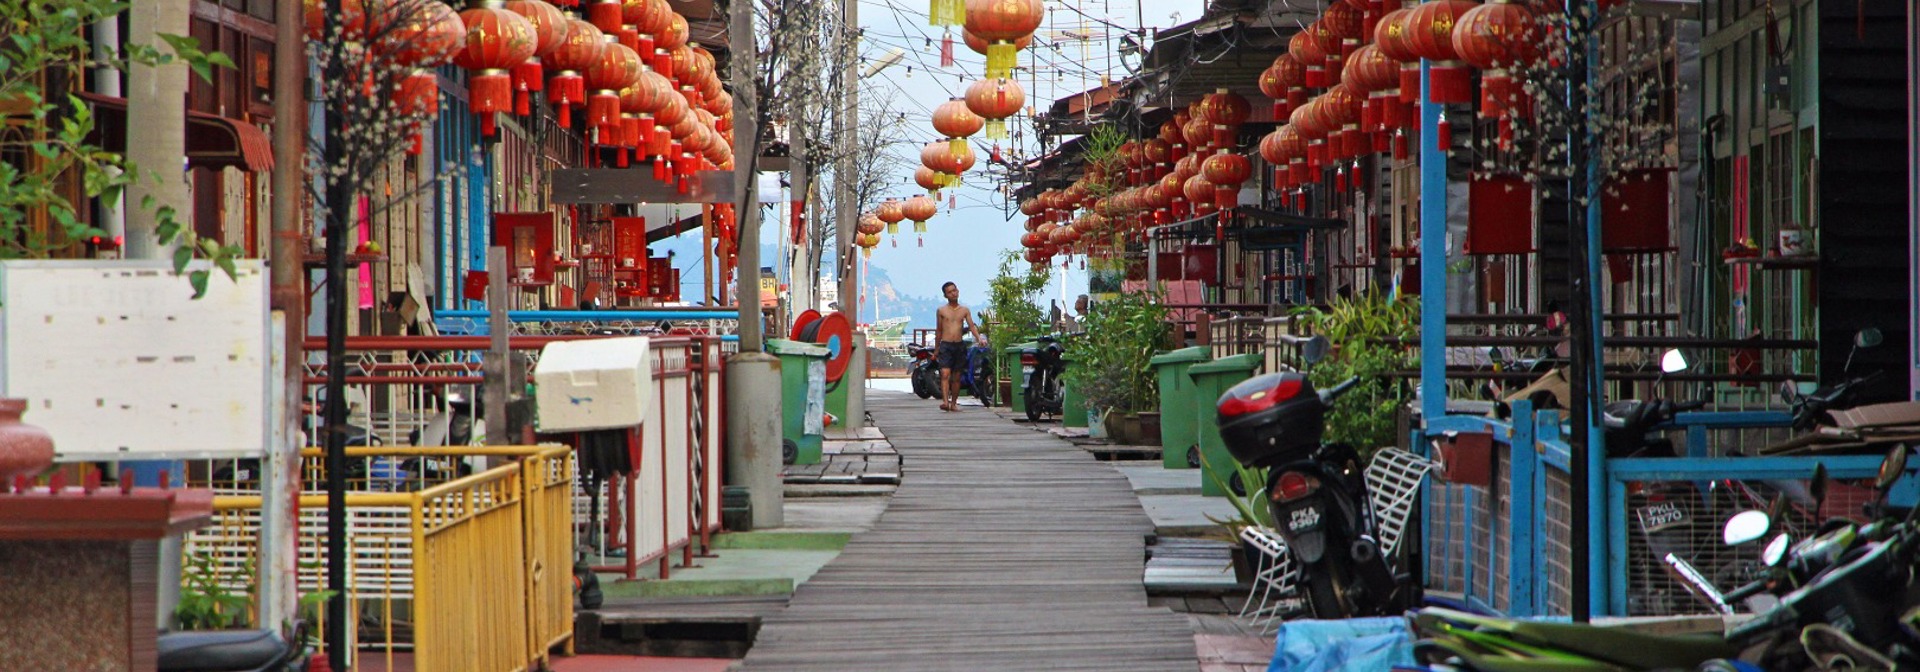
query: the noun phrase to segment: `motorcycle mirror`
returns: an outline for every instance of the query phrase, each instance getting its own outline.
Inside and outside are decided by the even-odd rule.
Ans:
[[[1663,355],[1661,361],[1661,368],[1663,373],[1675,373],[1686,370],[1690,368],[1690,364],[1680,349],[1669,349]]]
[[[1766,546],[1762,553],[1761,559],[1768,566],[1778,566],[1784,558],[1791,543],[1791,536],[1784,532],[1774,537]]]
[[[1323,360],[1327,356],[1330,345],[1329,341],[1322,335],[1315,335],[1301,345],[1301,356],[1304,362],[1310,365]]]
[[[1883,459],[1876,477],[1876,489],[1883,491],[1887,490],[1902,474],[1906,470],[1907,454],[1908,450],[1906,444],[1898,444],[1891,448]]]
[[[1734,515],[1726,523],[1723,533],[1723,540],[1729,546],[1747,543],[1762,538],[1768,532],[1772,525],[1770,516],[1766,512],[1758,510],[1747,510]]]
[[[1799,398],[1798,389],[1794,382],[1790,381],[1782,381],[1778,391],[1778,395],[1783,403],[1791,404],[1796,403]]]
[[[1854,339],[1854,346],[1858,348],[1869,348],[1876,347],[1882,344],[1884,340],[1882,332],[1875,327],[1867,327],[1857,332]]]

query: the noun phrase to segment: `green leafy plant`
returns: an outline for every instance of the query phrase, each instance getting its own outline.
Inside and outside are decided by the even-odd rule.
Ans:
[[[1415,337],[1419,330],[1419,304],[1414,298],[1372,292],[1353,299],[1337,299],[1326,308],[1302,307],[1293,311],[1311,332],[1326,337],[1332,346],[1331,356],[1307,370],[1310,379],[1318,389],[1334,385],[1351,377],[1359,379],[1354,388],[1332,405],[1327,414],[1325,440],[1351,444],[1368,460],[1378,447],[1398,444],[1396,413],[1412,396],[1412,385],[1392,374],[1419,368],[1418,348],[1380,343],[1381,339]]]
[[[1141,292],[1123,294],[1091,305],[1083,322],[1084,334],[1067,341],[1063,351],[1074,362],[1065,373],[1066,384],[1081,393],[1093,411],[1126,413],[1158,408],[1157,381],[1148,363],[1154,353],[1163,347],[1166,333],[1167,311],[1153,295]]]
[[[1246,494],[1236,494],[1230,484],[1222,481],[1217,470],[1208,465],[1203,452],[1201,458],[1204,471],[1226,495],[1226,499],[1235,509],[1236,517],[1224,519],[1205,514],[1209,521],[1227,527],[1236,540],[1243,528],[1250,527],[1274,528],[1274,521],[1264,494],[1270,470],[1266,468],[1251,468],[1234,460],[1230,478],[1237,477]]]
[[[1051,330],[1044,313],[1035,300],[1048,284],[1051,275],[1043,267],[1031,271],[1016,251],[1006,250],[1002,254],[997,274],[989,283],[989,313],[982,318],[983,331],[992,344],[1003,347],[1027,341]]]
[[[129,8],[127,3],[108,0],[37,0],[0,3],[0,128],[20,128],[24,133],[0,132],[0,259],[48,257],[91,236],[103,236],[107,233],[85,223],[78,214],[88,199],[117,200],[139,180],[162,180],[160,174],[144,169],[88,140],[95,123],[90,106],[69,91],[87,69],[106,67],[124,70],[134,65],[154,66],[181,63],[209,82],[214,67],[235,67],[226,54],[204,52],[194,38],[162,33],[167,52],[152,45],[128,44],[120,54],[96,57],[85,29],[91,24],[114,17]],[[156,207],[151,198],[143,198],[138,208],[151,212],[156,222],[155,234],[161,246],[177,245],[173,260],[176,272],[185,272],[197,297],[204,293],[210,270],[185,271],[189,261],[199,255],[232,277],[241,248],[198,237],[171,207]],[[69,179],[76,181],[79,200],[69,193]]]
[[[244,590],[237,591],[229,588],[223,583],[224,574],[213,555],[203,552],[195,552],[187,556],[180,598],[173,615],[182,630],[219,630],[246,626],[250,623],[253,585],[250,581]],[[250,562],[242,574],[250,578],[253,574]]]

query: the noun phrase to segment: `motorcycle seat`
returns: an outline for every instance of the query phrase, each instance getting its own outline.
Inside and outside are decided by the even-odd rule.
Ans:
[[[260,669],[277,662],[287,651],[289,646],[274,630],[197,631],[166,633],[158,637],[158,671],[163,672],[234,672]]]

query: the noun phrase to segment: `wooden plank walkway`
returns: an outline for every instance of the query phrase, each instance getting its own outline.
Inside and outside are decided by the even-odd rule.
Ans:
[[[872,416],[902,457],[902,482],[873,530],[855,535],[842,554],[797,589],[785,611],[767,617],[741,669],[770,671],[1071,670],[1198,670],[1198,657],[1189,618],[1149,604],[1143,585],[1146,537],[1154,529],[1123,475],[1073,444],[1005,421],[978,406],[953,415],[911,395],[875,391],[868,394]]]

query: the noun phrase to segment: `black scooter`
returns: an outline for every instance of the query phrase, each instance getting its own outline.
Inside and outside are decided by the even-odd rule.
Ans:
[[[274,629],[169,632],[158,635],[158,672],[306,672],[309,667],[306,624],[300,622],[295,624],[291,638],[284,638]]]
[[[1064,409],[1064,394],[1061,378],[1064,372],[1063,348],[1053,336],[1041,336],[1036,339],[1037,347],[1031,351],[1023,352],[1020,359],[1023,370],[1027,370],[1024,392],[1025,411],[1029,421],[1037,422],[1044,416],[1061,416]]]
[[[909,366],[910,380],[914,393],[922,399],[927,399],[943,393],[940,369],[933,348],[916,343],[907,345],[912,360]]]
[[[1348,444],[1322,444],[1327,406],[1357,383],[1357,377],[1317,392],[1305,375],[1291,371],[1259,375],[1230,388],[1216,403],[1220,432],[1228,451],[1243,465],[1272,468],[1266,490],[1274,523],[1300,569],[1300,576],[1314,618],[1333,619],[1398,613],[1419,601],[1419,585],[1402,564],[1384,557],[1378,541],[1378,525],[1369,500],[1358,453]]]

